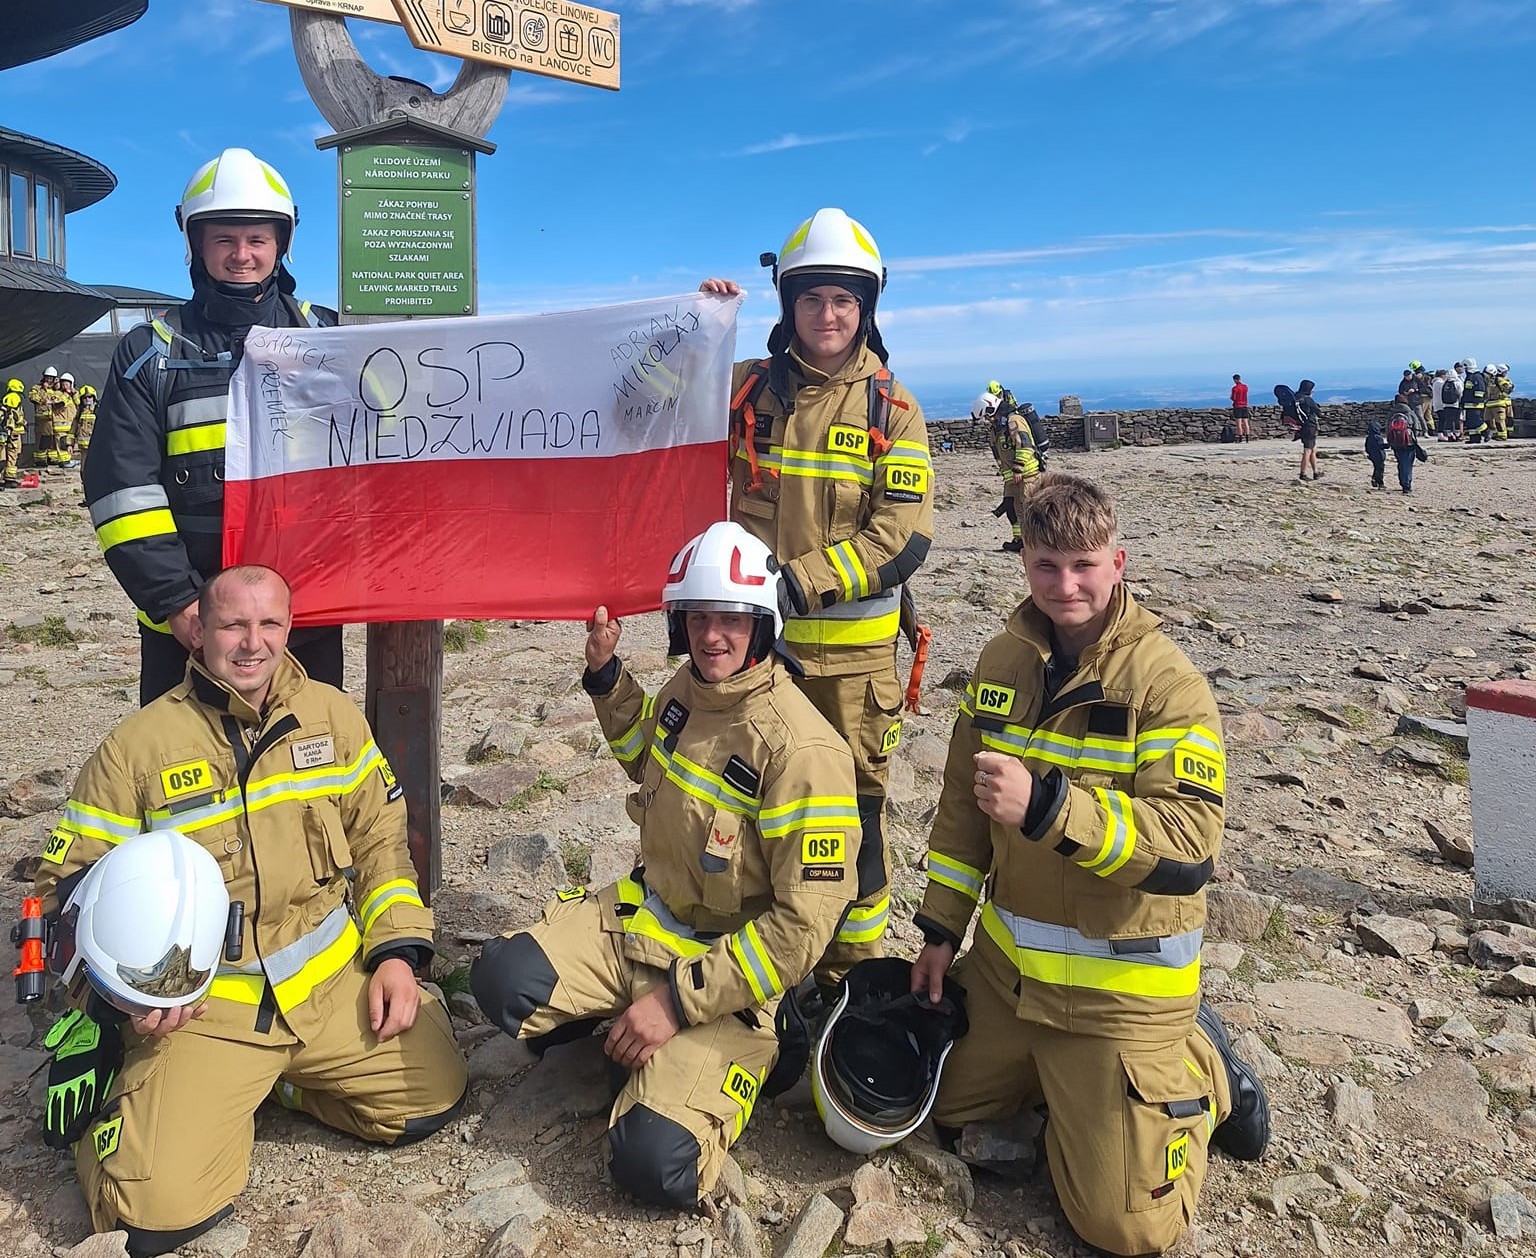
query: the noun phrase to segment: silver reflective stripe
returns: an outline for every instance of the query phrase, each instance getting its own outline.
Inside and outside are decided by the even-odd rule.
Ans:
[[[264,969],[269,981],[274,987],[295,976],[312,960],[343,936],[352,924],[351,917],[346,905],[342,904],[333,909],[313,931],[265,958]]]
[[[361,754],[359,761],[350,767],[321,772],[312,770],[286,775],[248,787],[246,794],[246,808],[258,808],[274,797],[292,796],[309,797],[317,795],[350,793],[383,758],[371,741]]]
[[[227,421],[229,398],[227,393],[212,396],[190,399],[168,405],[166,412],[166,430],[173,430],[206,424]]]
[[[814,610],[795,619],[810,620],[838,620],[853,621],[870,619],[900,611],[901,586],[858,600],[837,602],[828,607]]]
[[[719,937],[719,932],[710,932],[704,935],[677,918],[654,891],[647,890],[647,894],[642,906],[666,931],[703,943],[708,943]]]
[[[168,497],[162,486],[156,485],[133,486],[116,491],[90,504],[89,511],[93,527],[98,528],[112,519],[132,513],[169,507]]]
[[[1088,938],[1070,927],[1045,923],[1006,911],[994,903],[990,906],[1011,934],[1017,947],[1034,951],[1111,960],[1119,962],[1183,969],[1199,959],[1204,930],[1198,929],[1183,934],[1158,938],[1156,951],[1115,951],[1110,940]]]

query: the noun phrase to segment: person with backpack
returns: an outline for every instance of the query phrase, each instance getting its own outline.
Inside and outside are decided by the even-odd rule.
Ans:
[[[878,248],[868,229],[838,208],[822,208],[792,231],[777,254],[764,254],[780,300],[780,316],[768,339],[769,358],[737,363],[732,384],[729,516],[768,546],[782,571],[790,610],[783,635],[804,672],[795,682],[849,745],[854,757],[861,831],[856,903],[814,971],[825,998],[854,963],[881,954],[890,908],[890,864],[881,824],[890,759],[901,738],[903,690],[896,673],[896,641],[905,617],[909,641],[922,641],[904,587],[928,556],[932,536],[934,475],[923,413],[917,401],[892,375],[874,314],[887,276]],[[729,279],[706,279],[701,291],[733,296],[742,290]],[[909,702],[915,703],[919,664],[915,663]]]
[[[1302,453],[1298,481],[1308,480],[1307,471],[1311,470],[1311,479],[1315,481],[1321,476],[1317,466],[1316,445],[1322,411],[1312,396],[1315,385],[1311,380],[1302,379],[1295,392],[1295,408],[1299,425],[1298,438],[1302,444]]]
[[[1385,426],[1385,446],[1392,450],[1397,461],[1399,481],[1404,493],[1410,493],[1413,467],[1418,446],[1417,437],[1414,431],[1414,411],[1411,401],[1400,392],[1394,403]],[[1383,488],[1384,449],[1372,454],[1369,434],[1366,447],[1375,468],[1373,483],[1374,487]],[[1371,422],[1373,426],[1380,422],[1374,417]]]
[[[1434,416],[1434,426],[1439,442],[1455,441],[1460,438],[1461,420],[1459,407],[1461,394],[1460,378],[1447,369],[1439,369],[1435,373],[1432,389],[1432,404]]]
[[[333,326],[337,314],[294,298],[295,283],[285,266],[298,216],[286,183],[275,169],[244,148],[229,148],[194,172],[176,211],[192,279],[192,298],[176,312],[134,327],[119,340],[100,401],[91,454],[82,474],[86,503],[108,567],[138,609],[140,637],[140,705],[146,705],[179,684],[186,670],[202,584],[222,568],[225,431],[230,381],[241,360],[246,336],[252,327]],[[340,626],[295,628],[288,645],[311,678],[339,687],[344,683]]]

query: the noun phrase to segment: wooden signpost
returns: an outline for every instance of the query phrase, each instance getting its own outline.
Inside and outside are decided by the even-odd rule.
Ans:
[[[476,313],[477,266],[474,232],[474,156],[495,151],[484,138],[501,110],[512,68],[618,89],[618,16],[560,0],[270,0],[289,6],[292,37],[300,73],[319,111],[337,133],[316,143],[339,151],[340,305],[343,324]],[[365,710],[377,740],[406,792],[411,853],[424,899],[439,885],[441,870],[440,752],[443,627],[441,620],[369,625]],[[454,83],[444,94],[406,79],[381,76],[367,66],[348,33],[345,16],[401,22],[417,46],[466,58]],[[546,60],[540,42],[547,37],[553,50]],[[581,48],[571,39],[579,27]]]

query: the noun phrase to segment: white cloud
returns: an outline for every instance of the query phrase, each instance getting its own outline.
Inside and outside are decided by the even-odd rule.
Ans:
[[[856,141],[863,141],[879,137],[881,133],[866,130],[841,132],[819,135],[806,135],[790,132],[769,141],[749,145],[723,155],[729,157],[747,157],[780,152],[801,148]]]

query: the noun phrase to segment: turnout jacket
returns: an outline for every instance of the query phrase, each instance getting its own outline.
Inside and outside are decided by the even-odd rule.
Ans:
[[[1004,477],[1020,476],[1027,482],[1040,474],[1041,466],[1033,432],[1023,414],[1016,411],[1008,417],[999,441],[1000,471]]]
[[[217,321],[200,293],[176,314],[134,327],[118,342],[101,396],[88,462],[81,475],[96,537],[113,575],[139,610],[141,623],[164,631],[166,618],[196,600],[204,579],[222,569],[225,432],[230,378],[241,360],[248,325]],[[258,306],[258,320],[275,327],[329,326],[337,322],[333,312],[296,301],[276,284]]]
[[[768,546],[805,600],[807,611],[786,621],[784,636],[809,676],[865,673],[890,661],[899,627],[901,588],[927,557],[933,530],[933,472],[924,417],[917,400],[893,378],[877,379],[884,363],[866,344],[831,378],[803,362],[793,342],[787,354],[775,359],[764,386],[733,412],[730,517]],[[886,434],[871,429],[871,384],[888,399]],[[757,359],[736,363],[731,396],[739,398]]]
[[[605,917],[623,932],[626,956],[667,971],[673,1003],[683,1025],[694,1025],[773,1001],[807,975],[829,945],[856,895],[860,821],[855,795],[853,764],[846,744],[798,689],[780,657],[774,655],[717,684],[702,683],[687,663],[652,697],[617,660],[583,678],[609,746],[638,789],[628,800],[627,811],[640,827],[643,871],[620,881],[604,901]]]
[[[1116,589],[1104,635],[1082,654],[1075,671],[1047,690],[1052,634],[1047,618],[1026,599],[982,652],[956,718],[929,847],[928,886],[916,920],[930,941],[960,944],[978,905],[982,914],[972,950],[985,977],[1016,1002],[1019,1017],[1071,1032],[1161,1039],[1192,1021],[1198,1005],[1206,885],[1218,854],[1223,826],[1225,765],[1217,707],[1205,680],[1121,585]],[[1019,828],[1006,827],[983,814],[974,800],[975,753],[984,749],[1020,757],[1036,778],[1029,814]]]
[[[265,710],[259,714],[192,660],[184,683],[121,722],[82,769],[59,823],[45,844],[36,884],[48,912],[56,912],[80,874],[113,846],[149,829],[176,828],[214,854],[224,873],[230,899],[246,905],[240,961],[222,960],[203,1016],[184,1030],[250,1044],[307,1041],[332,1016],[355,1017],[352,1008],[333,1010],[327,996],[332,980],[362,951],[369,970],[391,954],[422,963],[432,954],[433,919],[420,896],[406,841],[404,796],[360,712],[343,692],[309,679],[292,655],[286,655],[274,677]]]

